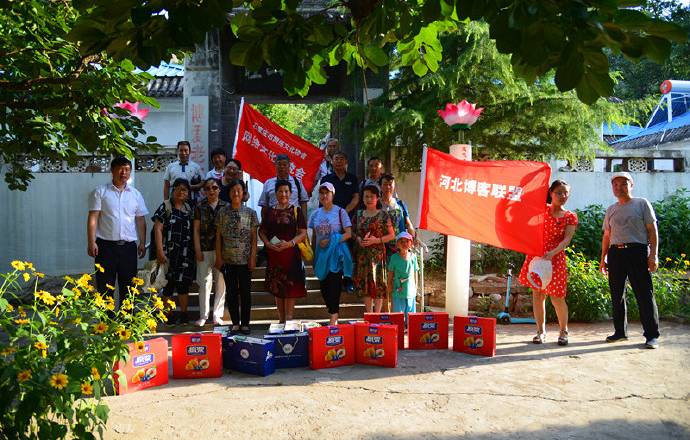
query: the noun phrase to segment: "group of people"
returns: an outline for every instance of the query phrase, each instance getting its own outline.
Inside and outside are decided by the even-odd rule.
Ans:
[[[603,233],[600,271],[608,277],[612,306],[614,333],[606,338],[607,342],[616,342],[628,339],[626,301],[625,294],[627,281],[631,284],[638,305],[645,338],[644,348],[654,349],[659,346],[659,319],[657,306],[654,296],[651,274],[658,268],[658,232],[655,212],[647,199],[632,196],[633,178],[628,172],[615,172],[611,178],[612,190],[618,201],[607,208],[602,228]],[[543,289],[533,288],[533,308],[537,329],[533,342],[539,344],[546,342],[545,321],[545,297],[549,296],[556,312],[560,330],[557,343],[564,346],[568,344],[568,310],[565,300],[567,285],[567,264],[564,250],[570,243],[577,227],[578,220],[576,214],[563,208],[570,195],[570,185],[562,180],[556,180],[551,184],[547,201],[544,229],[544,254],[539,257],[552,262],[552,279]],[[532,286],[527,277],[531,260],[538,256],[528,255],[523,265],[519,279],[523,285]]]
[[[312,229],[311,241],[314,269],[332,325],[338,322],[340,298],[343,288],[362,298],[367,312],[389,311],[409,313],[415,311],[417,259],[411,250],[416,240],[406,204],[397,197],[394,175],[384,173],[381,158],[368,159],[368,178],[360,183],[355,175],[347,171],[348,159],[335,138],[328,141],[316,183],[320,207],[307,219],[307,205],[310,195],[300,180],[289,175],[290,157],[284,154],[275,156],[276,177],[266,181],[258,203],[261,208],[261,224],[255,211],[244,205],[249,197],[239,161],[227,158],[223,149],[212,151],[213,169],[202,179],[200,166],[189,161],[190,147],[186,140],[177,144],[178,160],[167,167],[164,178],[164,201],[154,213],[153,243],[156,261],[167,266],[167,283],[161,295],[171,302],[176,289],[180,314],[168,311],[168,323],[187,323],[188,291],[195,277],[200,287],[200,318],[195,324],[202,327],[209,318],[221,325],[226,297],[232,321],[232,332],[250,334],[251,274],[256,265],[258,237],[263,243],[268,255],[264,288],[274,295],[281,323],[293,318],[296,299],[306,296],[306,279],[300,242],[308,243],[307,228]],[[648,200],[632,196],[633,179],[628,172],[618,172],[611,179],[613,192],[619,201],[606,210],[600,269],[608,277],[613,305],[614,334],[605,339],[611,343],[627,339],[625,287],[629,279],[637,298],[647,348],[658,348],[659,322],[650,273],[658,268],[658,234],[654,210]],[[133,164],[122,156],[111,162],[112,182],[97,187],[90,195],[87,225],[88,253],[105,271],[96,273],[97,291],[112,295],[112,287],[119,278],[121,297],[137,272],[137,256],[142,259],[146,252],[146,207],[141,193],[127,183]],[[553,181],[546,204],[544,254],[539,257],[552,262],[553,280],[543,289],[534,289],[533,298],[537,333],[532,342],[545,343],[545,297],[549,296],[556,311],[560,329],[557,343],[568,345],[567,266],[564,250],[570,243],[577,227],[577,215],[563,208],[570,194],[570,186],[562,180]],[[527,277],[532,256],[526,257],[519,279],[522,284],[529,285]],[[215,301],[210,311],[210,294],[215,283]]]

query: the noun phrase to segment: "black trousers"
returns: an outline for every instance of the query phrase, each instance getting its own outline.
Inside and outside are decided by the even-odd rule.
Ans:
[[[96,243],[98,247],[98,254],[95,258],[95,263],[99,264],[104,268],[104,272],[96,271],[96,285],[98,292],[106,296],[112,297],[114,292],[105,285],[115,286],[117,278],[119,284],[120,300],[124,299],[128,292],[127,288],[132,285],[132,278],[136,276],[137,270],[137,247],[136,242],[128,242],[122,245],[118,245],[117,242],[104,240],[100,238],[96,238]]]
[[[343,271],[337,272],[339,273],[329,272],[325,279],[320,281],[320,290],[329,314],[339,313],[339,304],[343,281]]]
[[[659,319],[657,305],[654,297],[652,279],[647,265],[648,253],[648,247],[644,245],[625,248],[618,248],[613,246],[609,249],[607,258],[608,262],[609,284],[612,302],[612,306],[615,334],[621,336],[627,336],[626,280],[629,280],[637,301],[645,338],[659,338]]]
[[[226,301],[233,325],[248,326],[250,321],[251,303],[251,272],[247,265],[233,265],[225,264],[221,270],[224,277],[226,289]]]

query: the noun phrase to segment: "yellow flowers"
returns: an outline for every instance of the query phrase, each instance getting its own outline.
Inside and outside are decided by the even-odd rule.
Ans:
[[[104,273],[104,269],[100,264],[96,263],[95,266],[98,271],[102,273]]]
[[[108,290],[113,290],[113,291],[115,290],[114,286],[111,285],[106,283],[106,288],[110,289]]]
[[[28,282],[30,279],[30,274],[26,273],[24,273],[23,276],[25,282]]]
[[[62,390],[64,388],[65,388],[69,381],[68,376],[62,373],[52,375],[50,379],[50,385],[54,388]]]
[[[30,369],[28,370],[23,370],[18,373],[17,379],[19,383],[23,383],[31,378],[32,374],[31,370]]]
[[[108,325],[107,324],[103,322],[99,322],[98,324],[94,326],[94,332],[98,334],[104,333],[108,329]]]
[[[683,262],[686,267],[689,266],[690,266],[690,261],[688,260],[684,260]]]
[[[147,291],[148,290],[153,293],[157,293],[157,290],[153,287],[147,287]]]
[[[81,390],[83,394],[90,395],[93,393],[93,388],[90,384],[86,383],[82,383],[81,386]]]
[[[24,271],[26,268],[26,267],[25,263],[18,261],[12,261],[11,263],[12,267],[16,270]]]
[[[131,331],[125,328],[126,327],[121,327],[117,332],[118,336],[119,334],[120,339],[124,341],[129,339],[131,335]]]
[[[99,380],[100,379],[100,375],[98,369],[96,367],[92,367],[92,374],[95,380]]]
[[[157,328],[157,324],[156,320],[148,318],[146,322],[148,327],[149,328],[151,332],[155,333]]]
[[[11,305],[13,304],[7,304],[7,310],[8,312],[12,312],[14,309],[15,308]]]
[[[135,348],[138,350],[143,351],[145,348],[145,343],[142,341],[137,341],[135,344]]]
[[[17,348],[15,347],[8,347],[0,351],[0,355],[5,356],[11,354],[17,350]]]
[[[672,259],[668,257],[666,257],[666,261],[668,262],[672,261]]]
[[[42,273],[36,272],[35,271],[33,275],[39,278],[44,278],[44,274]]]
[[[155,295],[153,296],[154,302],[154,304],[157,309],[161,310],[165,308],[165,306],[163,302],[160,297],[159,297]]]
[[[56,301],[56,299],[53,295],[46,291],[42,290],[35,292],[35,297],[42,300],[42,301],[48,305],[54,305]]]
[[[45,343],[41,342],[37,342],[33,344],[35,348],[39,349],[40,350],[46,350],[48,347]]]
[[[144,282],[144,280],[136,277],[133,277],[132,280],[132,284],[136,285],[137,286],[143,286]]]
[[[683,253],[679,254],[681,255],[681,258],[685,258],[686,256],[687,255]]]
[[[104,308],[106,306],[106,302],[105,301],[100,294],[96,294],[95,297],[94,302],[96,306],[100,308]]]
[[[121,304],[121,308],[125,310],[129,310],[133,309],[133,305],[130,299],[128,298],[127,298],[123,300]]]
[[[15,323],[20,324],[28,324],[30,322],[29,319],[15,319]]]

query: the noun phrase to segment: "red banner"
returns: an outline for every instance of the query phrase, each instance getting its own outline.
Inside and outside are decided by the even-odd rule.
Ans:
[[[551,169],[547,163],[527,161],[502,161],[480,162],[465,161],[432,149],[425,149],[422,175],[420,205],[420,228],[475,241],[528,254],[542,255],[544,235],[543,224]]]
[[[276,124],[242,101],[241,109],[233,157],[241,161],[243,170],[252,177],[262,182],[276,176],[275,157],[279,154],[287,154],[290,158],[290,175],[299,178],[302,182],[307,192],[311,191],[314,179],[324,156],[324,151]]]

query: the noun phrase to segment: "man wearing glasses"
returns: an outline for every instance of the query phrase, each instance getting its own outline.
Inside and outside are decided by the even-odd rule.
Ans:
[[[98,293],[112,297],[113,291],[109,286],[114,286],[117,278],[119,284],[120,298],[124,298],[127,293],[127,287],[132,285],[132,279],[137,273],[137,253],[142,259],[146,252],[146,226],[145,217],[148,213],[144,200],[140,192],[128,184],[132,168],[131,161],[125,157],[117,157],[112,160],[111,165],[112,182],[98,186],[90,195],[88,200],[89,212],[87,223],[87,237],[88,243],[87,252],[105,271],[96,270],[96,282]],[[139,246],[136,245],[137,235],[140,242]]]

